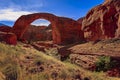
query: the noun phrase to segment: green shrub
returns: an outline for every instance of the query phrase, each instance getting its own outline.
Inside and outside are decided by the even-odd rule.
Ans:
[[[104,72],[114,67],[115,67],[116,63],[114,60],[113,62],[110,56],[102,56],[98,58],[100,59],[95,63],[96,67],[96,71],[101,72],[99,71],[104,71]]]

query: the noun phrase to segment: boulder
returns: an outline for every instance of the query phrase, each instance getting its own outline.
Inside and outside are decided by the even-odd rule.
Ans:
[[[0,32],[0,41],[3,41],[7,43],[5,44],[16,45],[17,43],[17,38],[15,34],[14,33],[10,33]]]
[[[5,38],[5,42],[8,44],[12,45],[16,45],[17,43],[17,38],[15,34],[11,33],[7,34],[6,34]]]
[[[13,33],[11,32],[13,31],[12,28],[12,27],[7,26],[3,25],[1,26],[0,27],[0,41],[6,42],[6,44],[15,45],[17,44],[17,36]]]
[[[104,3],[97,6],[90,10],[87,14],[83,20],[82,25],[82,30],[84,30],[84,34],[85,38],[89,41],[89,40],[96,41],[94,40],[108,39],[118,37],[116,38],[120,37],[120,1],[118,0],[105,0],[105,2]]]

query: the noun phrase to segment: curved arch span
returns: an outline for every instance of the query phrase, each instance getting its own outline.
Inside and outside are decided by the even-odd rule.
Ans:
[[[22,37],[24,33],[28,28],[28,24],[29,25],[34,21],[38,19],[44,19],[50,21],[52,26],[52,30],[53,42],[57,44],[61,44],[72,43],[83,39],[83,32],[81,30],[81,25],[76,21],[69,18],[55,16],[55,15],[48,13],[36,13],[32,14],[24,15],[19,18],[18,19],[15,23],[13,27],[13,31],[17,36],[18,39],[22,39]]]

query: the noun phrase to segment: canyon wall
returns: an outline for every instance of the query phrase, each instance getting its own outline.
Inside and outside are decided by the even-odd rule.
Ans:
[[[118,0],[105,0],[105,2],[104,3],[97,6],[93,8],[89,11],[85,17],[82,22],[82,30],[84,31],[84,35],[85,37],[88,41],[91,40],[95,41],[96,40],[106,39],[115,38],[119,38],[120,36],[120,1]]]

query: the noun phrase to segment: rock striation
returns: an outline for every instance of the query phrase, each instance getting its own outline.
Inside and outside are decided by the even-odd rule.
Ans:
[[[12,27],[7,26],[3,25],[1,26],[0,27],[0,41],[2,41],[8,44],[12,45],[16,45],[17,43],[17,36],[13,33],[12,32]]]
[[[0,41],[4,41],[6,44],[15,45],[17,44],[17,37],[14,33],[10,33],[2,32],[0,30]]]
[[[82,30],[84,30],[84,34],[85,38],[89,41],[90,40],[96,41],[95,40],[107,39],[114,38],[120,38],[120,1],[118,0],[105,0],[105,2],[104,3],[97,6],[90,10],[87,14],[83,20],[82,25]]]

